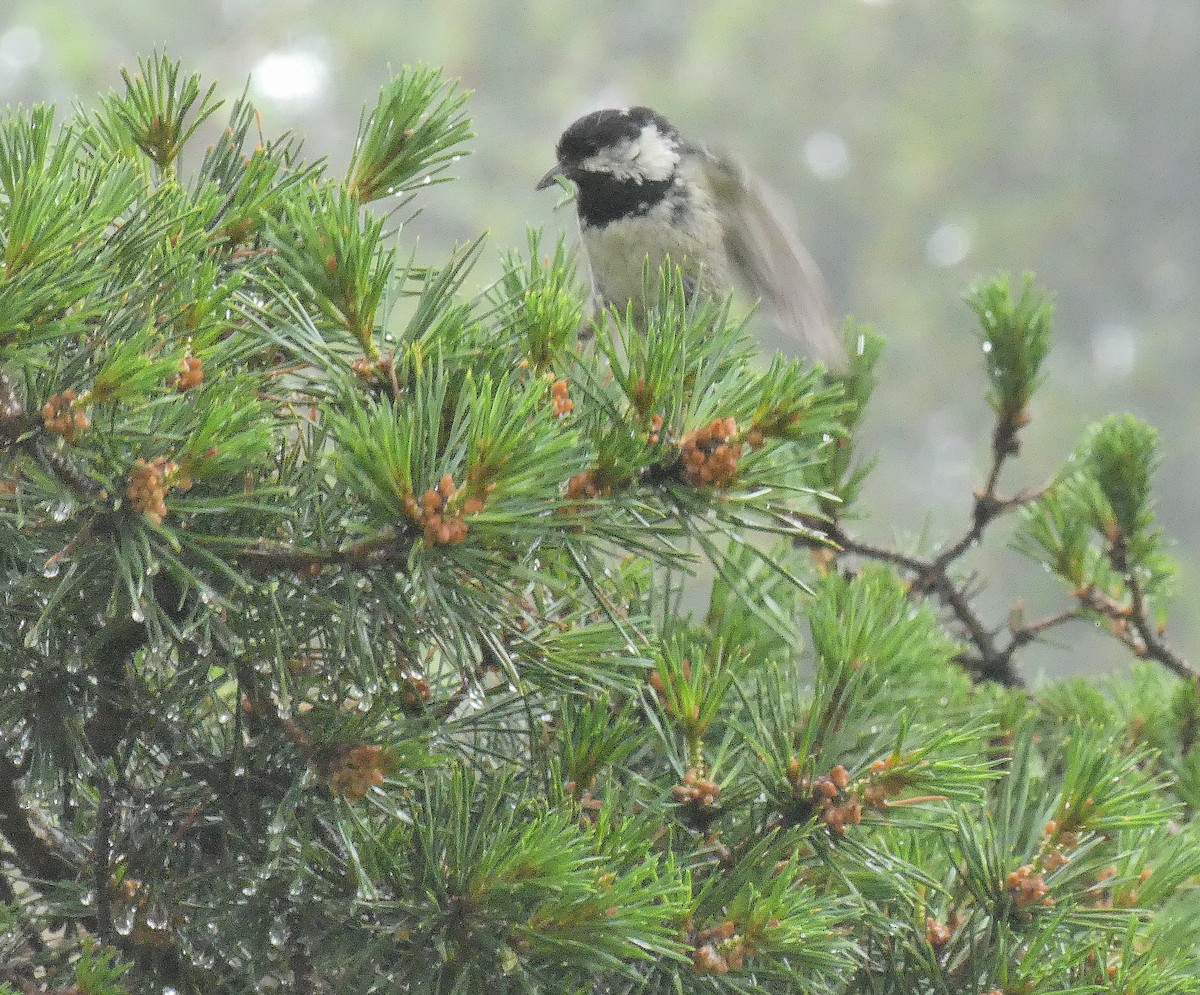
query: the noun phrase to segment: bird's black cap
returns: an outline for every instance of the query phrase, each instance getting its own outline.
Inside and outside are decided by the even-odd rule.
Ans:
[[[582,161],[619,142],[636,138],[647,125],[654,124],[662,134],[672,137],[677,137],[676,129],[663,117],[652,109],[644,106],[627,109],[606,109],[593,112],[580,118],[567,128],[560,138],[556,150],[559,163],[564,167]]]

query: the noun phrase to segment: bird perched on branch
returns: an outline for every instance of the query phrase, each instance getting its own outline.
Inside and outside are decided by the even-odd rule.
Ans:
[[[593,314],[607,305],[632,306],[636,320],[645,321],[644,271],[648,261],[653,275],[667,258],[681,269],[688,292],[722,297],[735,288],[760,301],[765,313],[807,355],[836,371],[846,368],[846,353],[828,315],[822,278],[812,258],[780,218],[759,182],[728,156],[686,141],[665,118],[648,107],[605,109],[583,116],[567,128],[557,143],[557,161],[536,186],[541,191],[563,176],[574,183],[581,236],[591,270]]]

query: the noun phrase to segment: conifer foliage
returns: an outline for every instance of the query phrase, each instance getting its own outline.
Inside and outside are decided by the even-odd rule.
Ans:
[[[973,291],[995,421],[991,467],[965,533],[933,553],[876,547],[851,532],[867,470],[854,445],[882,343],[868,328],[846,327],[854,368],[838,380],[799,361],[762,358],[726,303],[687,301],[677,274],[648,275],[657,303],[643,332],[613,314],[589,346],[576,342],[582,311],[569,253],[531,241],[482,295],[463,286],[481,245],[466,245],[437,267],[408,263],[401,215],[466,152],[465,96],[428,68],[403,70],[364,116],[346,177],[304,158],[295,137],[264,138],[258,113],[156,55],[123,75],[123,87],[59,125],[51,108],[8,109],[0,132],[0,993],[408,992],[1149,993],[1198,991],[1196,905],[1199,705],[1193,669],[1166,637],[1167,554],[1153,517],[1154,431],[1127,415],[1096,424],[1050,483],[1002,496],[1000,472],[1016,454],[1050,340],[1051,310],[1040,290],[999,277]],[[1018,548],[1064,579],[1064,608],[997,627],[982,619],[958,563],[998,516],[1020,515]],[[1100,623],[1138,659],[1128,679],[1024,688],[1019,651],[1078,620]],[[689,576],[707,563],[712,586],[703,605]]]

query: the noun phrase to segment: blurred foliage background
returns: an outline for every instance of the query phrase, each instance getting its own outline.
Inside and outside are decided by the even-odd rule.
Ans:
[[[0,15],[0,103],[93,103],[140,54],[163,49],[230,95],[248,78],[268,136],[290,128],[304,136],[307,155],[345,166],[359,114],[393,69],[409,62],[439,65],[473,91],[474,155],[458,164],[459,182],[434,194],[401,239],[423,261],[441,260],[449,246],[490,231],[490,246],[473,278],[480,288],[499,275],[500,252],[523,243],[526,224],[574,233],[573,210],[554,211],[555,196],[533,192],[563,125],[596,106],[649,103],[691,136],[735,150],[794,206],[800,231],[829,279],[835,309],[873,324],[889,342],[863,440],[882,457],[862,504],[874,513],[863,534],[930,547],[966,527],[971,495],[986,469],[991,415],[983,399],[979,346],[960,292],[975,278],[998,269],[1031,270],[1056,293],[1056,337],[1021,459],[1005,479],[1005,491],[1043,482],[1073,448],[1083,425],[1113,410],[1128,410],[1158,426],[1163,457],[1157,488],[1162,526],[1177,542],[1181,568],[1171,625],[1175,642],[1192,660],[1200,655],[1200,531],[1193,512],[1200,471],[1197,458],[1200,278],[1200,5],[1193,0],[1099,0],[1046,4],[1001,0],[955,3],[932,0],[741,0],[592,4],[548,0],[417,3],[410,0],[205,0],[190,4],[80,0],[5,0]],[[1001,625],[1016,596],[1053,598],[1054,585],[994,546],[971,563],[989,583],[983,601]],[[1125,666],[1123,652],[1097,638],[1068,654],[1049,649],[1037,661],[1047,674]]]

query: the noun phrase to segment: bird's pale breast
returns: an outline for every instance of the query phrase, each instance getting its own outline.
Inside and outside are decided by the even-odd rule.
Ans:
[[[651,291],[657,287],[661,268],[666,259],[682,267],[685,277],[705,293],[724,294],[732,287],[718,213],[706,196],[687,196],[682,192],[696,187],[677,183],[669,194],[643,214],[624,218],[606,225],[584,227],[581,233],[592,274],[594,291],[603,302],[623,308],[631,300],[636,314],[643,312],[644,278],[648,259]]]

